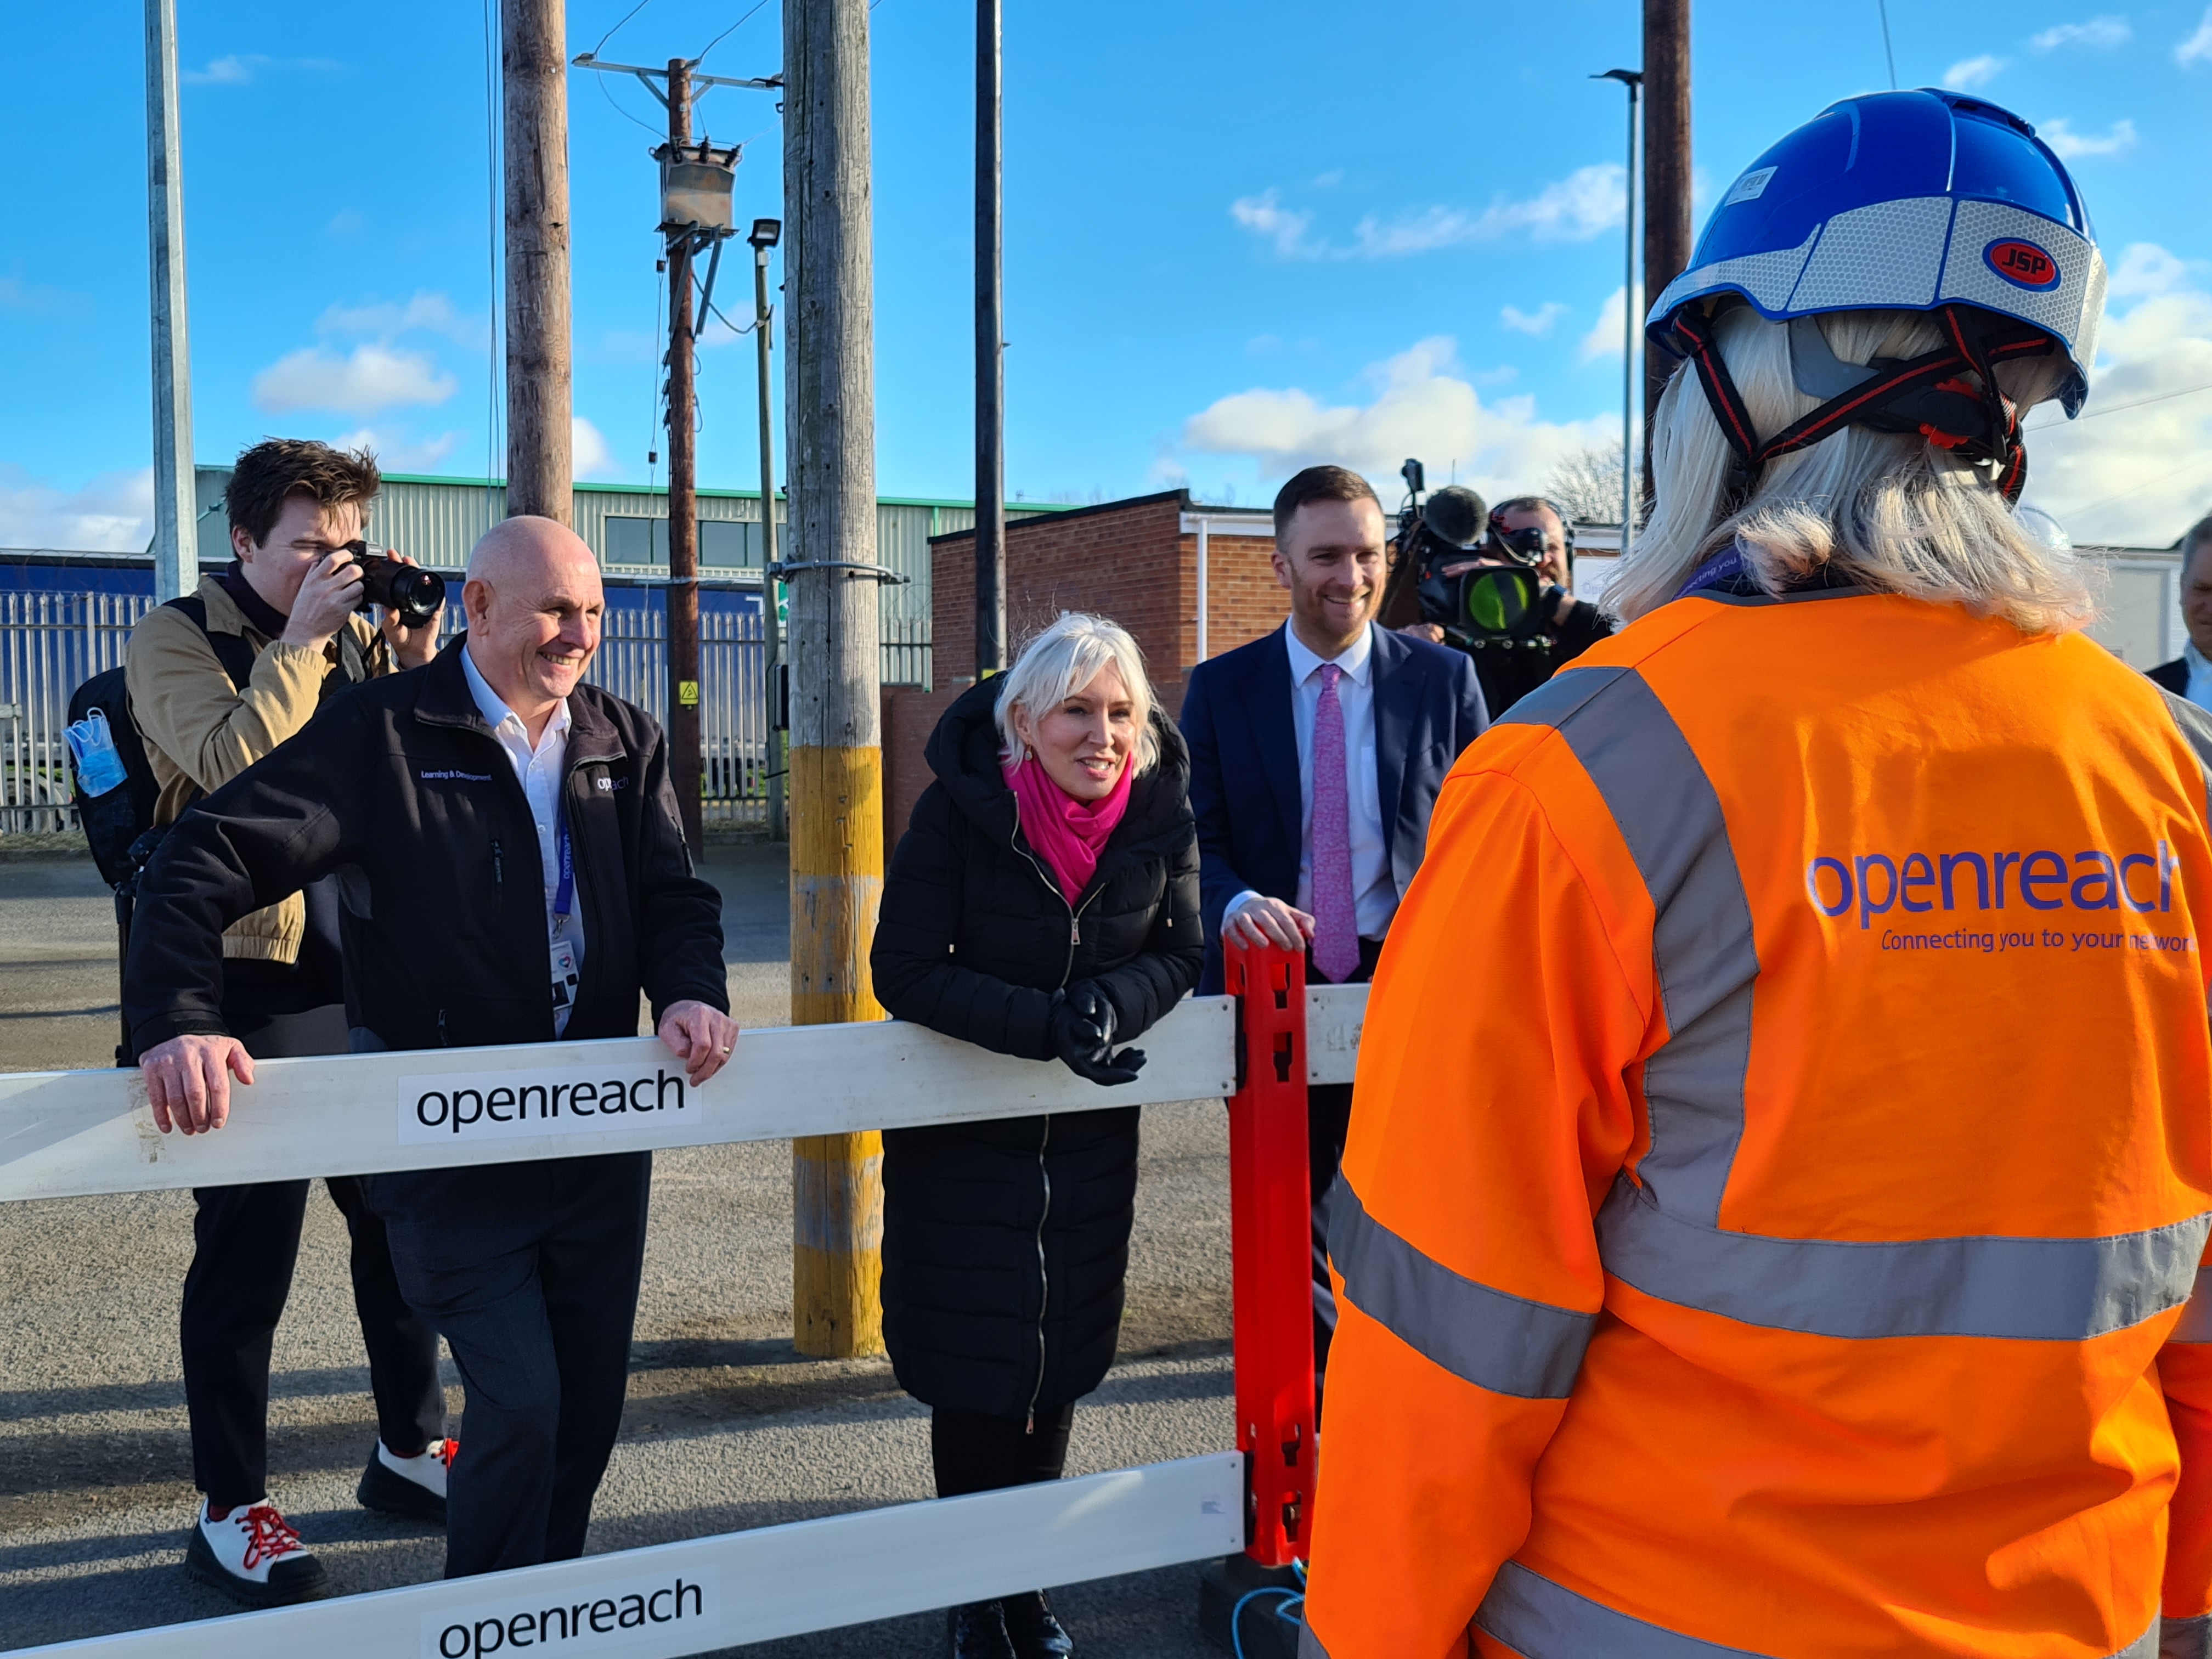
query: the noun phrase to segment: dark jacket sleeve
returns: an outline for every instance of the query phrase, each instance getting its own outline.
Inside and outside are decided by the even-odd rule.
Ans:
[[[1571,605],[1566,618],[1556,626],[1557,656],[1560,664],[1570,661],[1615,632],[1615,623],[1607,613],[1586,601],[1576,600]]]
[[[1452,691],[1456,726],[1456,757],[1491,725],[1491,715],[1472,657],[1455,651],[1455,665]]]
[[[222,1034],[223,931],[238,918],[276,902],[354,860],[353,836],[362,821],[359,793],[368,768],[331,764],[329,751],[359,752],[361,715],[342,697],[327,705],[305,731],[195,805],[168,830],[139,880],[123,976],[123,1006],[136,1054],[182,1034]]]
[[[1164,1017],[1198,981],[1205,958],[1205,941],[1200,917],[1200,859],[1194,827],[1190,827],[1168,861],[1165,892],[1141,952],[1129,962],[1096,977],[1115,1012],[1115,1042],[1134,1038]]]
[[[681,828],[665,736],[656,724],[649,726],[649,743],[639,774],[641,798],[636,860],[636,945],[641,985],[648,998],[656,1030],[669,1005],[693,1000],[726,1013],[729,1008],[719,890],[696,875]]]
[[[1189,795],[1194,819],[1200,867],[1200,902],[1206,938],[1218,936],[1229,900],[1254,885],[1237,872],[1231,860],[1232,835],[1227,793],[1221,770],[1218,743],[1211,708],[1212,677],[1203,665],[1194,670],[1187,689],[1179,722],[1190,757]]]
[[[869,962],[876,998],[892,1016],[999,1053],[1034,1060],[1054,1058],[1047,1024],[1053,995],[967,968],[956,959],[965,865],[962,840],[968,832],[941,786],[933,782],[921,798],[891,858]]]

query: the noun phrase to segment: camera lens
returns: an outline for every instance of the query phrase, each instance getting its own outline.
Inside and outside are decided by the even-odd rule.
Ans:
[[[436,573],[404,563],[383,555],[369,555],[358,559],[363,581],[363,604],[381,605],[394,615],[404,627],[415,628],[427,624],[436,615],[445,599],[446,583]]]

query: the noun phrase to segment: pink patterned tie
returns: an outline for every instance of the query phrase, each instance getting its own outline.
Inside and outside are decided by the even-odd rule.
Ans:
[[[1314,765],[1311,866],[1311,899],[1316,924],[1312,957],[1316,970],[1329,981],[1344,983],[1358,970],[1360,957],[1349,842],[1349,806],[1344,716],[1336,686],[1344,672],[1334,664],[1323,664],[1312,747]]]

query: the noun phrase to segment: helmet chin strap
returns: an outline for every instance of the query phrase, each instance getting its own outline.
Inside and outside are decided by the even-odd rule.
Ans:
[[[1875,358],[1862,368],[1837,360],[1814,317],[1796,317],[1789,325],[1793,380],[1806,394],[1827,400],[1762,443],[1719,349],[1712,319],[1695,307],[1685,307],[1672,321],[1673,345],[1693,363],[1711,407],[1735,457],[1728,491],[1730,511],[1747,499],[1760,470],[1772,459],[1812,446],[1851,423],[1893,433],[1919,432],[1929,442],[1987,470],[1990,482],[2012,505],[2024,488],[2027,462],[2016,407],[2002,395],[1992,370],[1996,362],[2049,354],[2054,348],[2050,336],[2027,325],[1991,325],[1992,319],[1974,308],[1954,305],[1939,309],[1948,343],[1909,360]]]

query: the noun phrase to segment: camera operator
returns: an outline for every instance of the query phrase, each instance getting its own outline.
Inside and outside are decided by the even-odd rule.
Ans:
[[[343,876],[346,990],[354,1051],[539,1043],[635,1036],[642,991],[660,1036],[696,1087],[718,1073],[732,1050],[716,890],[695,875],[677,814],[666,741],[649,714],[580,681],[599,643],[605,602],[595,557],[579,537],[549,519],[518,516],[496,526],[476,544],[462,598],[470,627],[424,668],[352,688],[299,736],[200,803],[169,832],[142,878],[140,915],[127,957],[123,998],[158,1130],[216,1131],[228,1118],[229,1074],[250,1085],[255,1064],[222,1014],[222,931],[238,918],[332,873]],[[651,1154],[619,1149],[586,1156],[372,1175],[363,1183],[406,1300],[445,1338],[467,1390],[465,1443],[448,1468],[447,1577],[580,1556],[595,1493],[619,1428],[644,1249]],[[619,1147],[621,1118],[591,1119]]]
[[[1418,584],[1422,619],[1400,630],[1436,642],[1456,645],[1473,656],[1493,719],[1614,629],[1614,621],[1595,606],[1571,596],[1571,535],[1563,514],[1544,496],[1521,496],[1499,503],[1489,512],[1487,534],[1473,545],[1446,546],[1431,518],[1448,528],[1466,515],[1445,497],[1462,494],[1480,503],[1469,491],[1446,489],[1436,491],[1423,509],[1427,546]],[[1479,629],[1470,626],[1460,578],[1484,569],[1522,572],[1516,584],[1533,603],[1527,615],[1513,616],[1516,601],[1509,599],[1500,609],[1501,629]]]
[[[216,790],[301,732],[327,697],[363,680],[429,660],[438,619],[410,629],[387,611],[379,629],[362,616],[362,571],[353,553],[381,479],[372,458],[311,441],[270,439],[239,456],[224,496],[234,562],[185,599],[154,609],[134,629],[125,658],[130,705],[158,790],[153,824],[170,825],[204,792]],[[311,1182],[297,1181],[197,1188],[194,1252],[180,1298],[180,1348],[196,1482],[204,1496],[185,1555],[190,1573],[249,1606],[272,1606],[321,1594],[325,1571],[267,1496],[267,1420],[272,1337],[288,1299]],[[368,1507],[442,1522],[446,1473],[435,1334],[400,1294],[383,1224],[366,1206],[359,1179],[337,1175],[325,1183],[350,1230],[351,1275],[380,1428],[358,1492]],[[348,1048],[336,883],[324,881],[233,921],[222,938],[220,1017],[256,1057],[342,1053]]]

